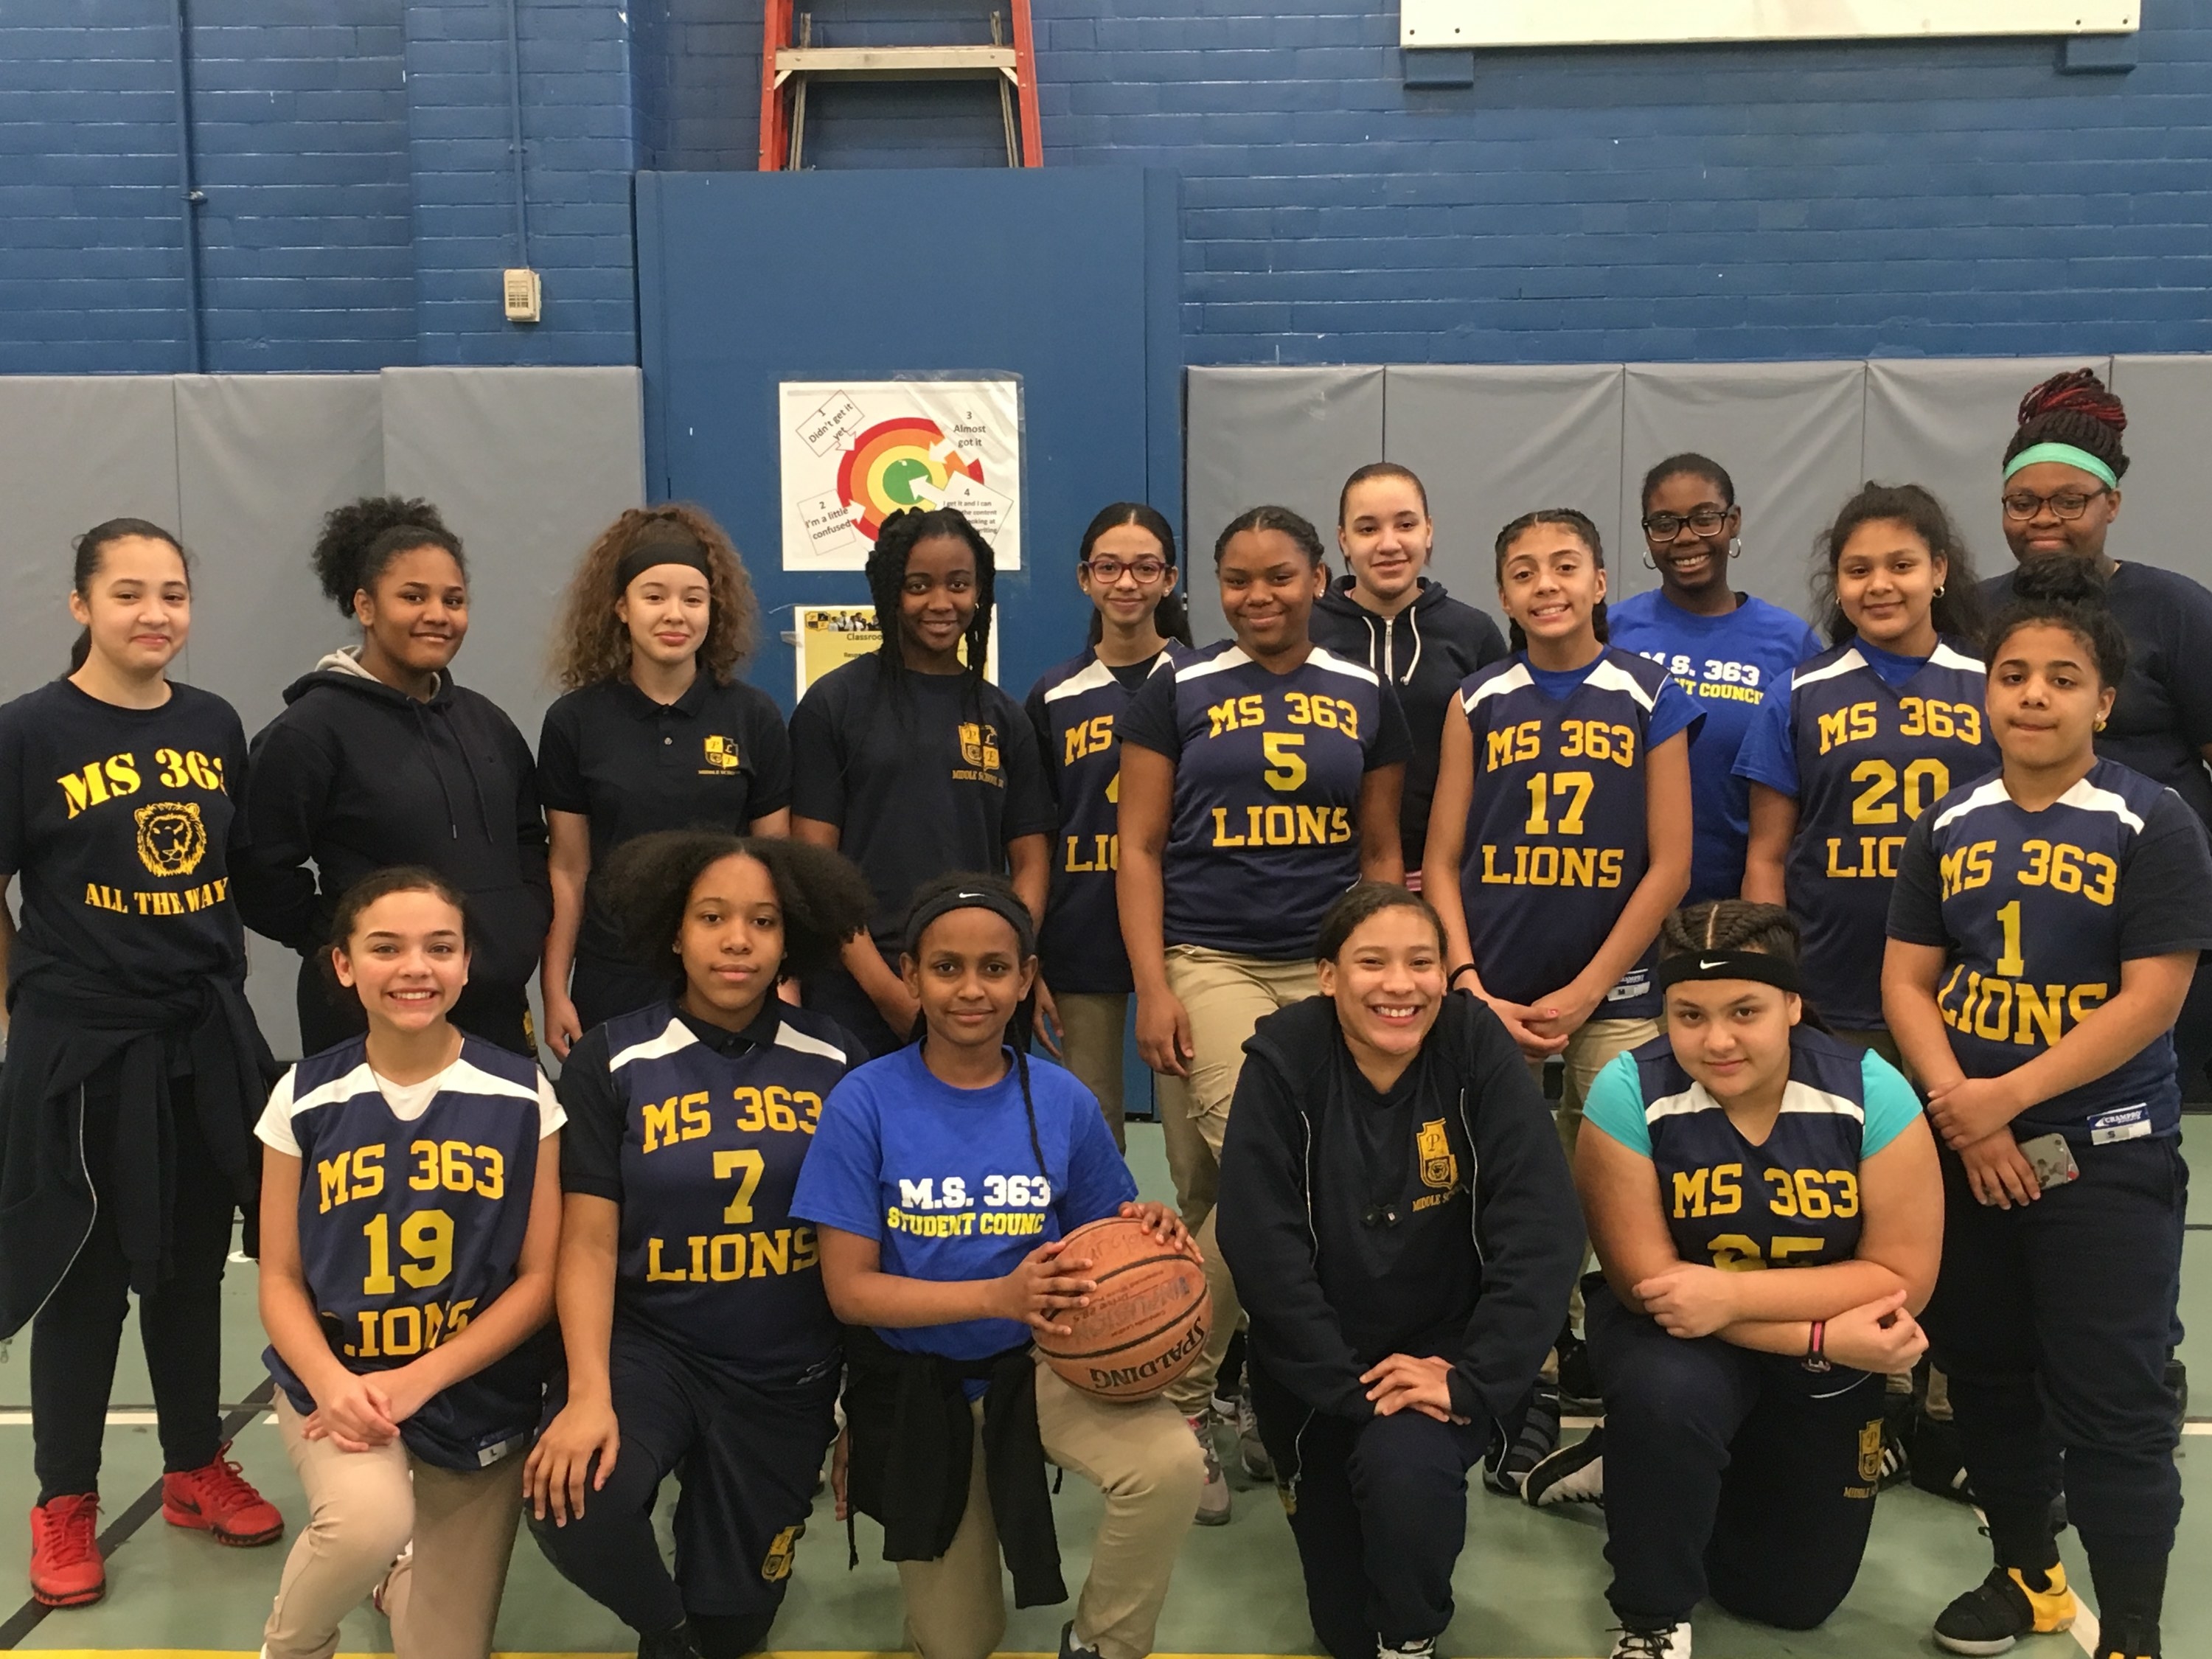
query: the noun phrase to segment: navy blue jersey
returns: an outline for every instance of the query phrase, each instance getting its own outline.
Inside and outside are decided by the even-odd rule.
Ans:
[[[616,1310],[668,1342],[736,1375],[768,1385],[823,1373],[838,1358],[838,1329],[823,1288],[815,1230],[793,1218],[789,1207],[827,1096],[858,1054],[854,1041],[823,1016],[770,1000],[750,1027],[730,1033],[685,1018],[665,1000],[614,1018],[582,1038],[563,1070],[558,1090],[570,1121],[562,1151],[563,1189],[610,1200],[621,1206]]]
[[[1202,648],[1170,676],[1156,675],[1134,696],[1118,728],[1123,740],[1167,755],[1176,763],[1170,826],[1164,858],[1165,940],[1263,958],[1297,959],[1309,955],[1328,905],[1359,877],[1358,799],[1366,773],[1408,760],[1411,741],[1395,692],[1372,671],[1315,646],[1302,665],[1279,676],[1257,663],[1232,641]]]
[[[1787,703],[1755,725],[1737,763],[1742,775],[1796,799],[1800,821],[1784,870],[1788,903],[1803,925],[1803,991],[1832,1026],[1856,1031],[1883,1027],[1880,978],[1890,889],[1910,826],[1950,789],[1992,769],[2000,758],[1984,718],[1984,665],[1959,641],[1941,641],[1923,665],[1851,641],[1832,648],[1796,670]]]
[[[1569,984],[1596,956],[1648,867],[1646,763],[1649,750],[1704,718],[1662,665],[1610,647],[1585,670],[1568,673],[1534,670],[1522,652],[1471,677],[1462,684],[1457,703],[1473,737],[1474,781],[1461,865],[1462,897],[1475,964],[1486,990],[1516,1003],[1528,1004]],[[1596,1009],[1600,1018],[1652,1018],[1661,1011],[1648,951]]]
[[[2202,823],[2173,791],[2114,762],[2100,760],[2057,802],[2035,813],[2016,806],[1996,775],[1949,794],[1907,836],[1888,915],[1888,937],[1946,950],[1947,963],[1936,995],[1954,1056],[1967,1077],[2002,1076],[2059,1042],[2081,1018],[2118,990],[2126,961],[2212,946],[2212,855]],[[2168,1032],[2109,1073],[2033,1106],[2014,1121],[2025,1133],[2060,1131],[2095,1142],[2177,1134],[2180,1097],[2175,1051]]]
[[[1747,1140],[1716,1097],[1685,1072],[1664,1035],[1619,1056],[1601,1073],[1586,1103],[1586,1122],[1652,1161],[1675,1253],[1686,1262],[1736,1270],[1827,1265],[1855,1258],[1863,1224],[1858,1172],[1863,1160],[1882,1150],[1920,1114],[1919,1101],[1902,1075],[1879,1055],[1802,1024],[1791,1032],[1790,1077],[1773,1128],[1759,1145]]]
[[[455,1062],[423,1083],[401,1086],[380,1079],[368,1063],[364,1039],[356,1038],[300,1062],[277,1084],[256,1131],[265,1145],[301,1159],[297,1228],[303,1278],[333,1351],[352,1371],[374,1372],[408,1363],[463,1329],[513,1284],[529,1222],[539,1141],[559,1128],[563,1114],[534,1060],[468,1036]],[[550,1348],[534,1338],[481,1371],[440,1392],[400,1426],[408,1449],[433,1464],[465,1470],[490,1464],[526,1440],[537,1423]],[[272,1376],[302,1413],[315,1408],[311,1395],[271,1346],[265,1357]]]
[[[1045,772],[1056,801],[1060,823],[1054,848],[1049,896],[1038,946],[1044,979],[1054,990],[1078,993],[1128,993],[1133,985],[1119,922],[1114,877],[1118,866],[1119,740],[1115,726],[1133,696],[1132,670],[1109,668],[1088,648],[1080,656],[1046,672],[1030,693],[1026,706],[1042,746]],[[1145,678],[1192,659],[1190,648],[1172,642],[1152,660]]]

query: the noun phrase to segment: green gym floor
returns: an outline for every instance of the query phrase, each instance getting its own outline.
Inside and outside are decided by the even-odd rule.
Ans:
[[[84,1653],[253,1654],[287,1545],[234,1552],[161,1522],[154,1493],[160,1470],[149,1387],[133,1322],[112,1403],[104,1488],[110,1593],[94,1607],[39,1616],[21,1577],[33,1498],[26,1345],[0,1360],[0,1553],[15,1588],[0,1593],[0,1646]],[[1539,1513],[1476,1488],[1470,1495],[1468,1539],[1456,1575],[1458,1615],[1438,1646],[1454,1659],[1592,1659],[1608,1651],[1601,1516],[1588,1510]],[[1853,1593],[1823,1630],[1796,1635],[1744,1625],[1709,1607],[1697,1614],[1698,1659],[1760,1659],[1784,1655],[1867,1659],[1936,1652],[1926,1632],[1934,1612],[1985,1572],[1989,1558],[1969,1510],[1906,1488],[1881,1498],[1869,1553]],[[1162,1654],[1276,1656],[1315,1654],[1289,1530],[1272,1490],[1238,1488],[1231,1524],[1191,1533],[1158,1635]],[[848,1656],[895,1651],[902,1640],[898,1590],[872,1522],[860,1523],[861,1565],[848,1571],[844,1539],[824,1497],[772,1638],[778,1653]],[[609,1654],[634,1649],[623,1626],[549,1569],[526,1531],[518,1540],[497,1636],[502,1653]],[[2168,1595],[2164,1648],[2171,1659],[2212,1653],[2212,1419],[2201,1403],[2180,1458],[2188,1498]],[[2212,1199],[2196,1207],[2186,1248],[2184,1310],[2200,1395],[2212,1395]],[[264,1381],[251,1264],[240,1262],[228,1281],[225,1400],[239,1403]],[[304,1504],[267,1412],[244,1410],[233,1455],[295,1526]],[[1091,1486],[1072,1479],[1056,1500],[1068,1583],[1080,1584],[1098,1504]],[[1006,1639],[1010,1653],[1052,1652],[1066,1607],[1015,1613]],[[1158,1129],[1133,1124],[1130,1159],[1148,1196],[1170,1194]],[[365,1604],[345,1623],[343,1653],[387,1653],[386,1624]],[[2064,1659],[2077,1650],[2074,1635],[2024,1643],[2021,1659]],[[2212,1117],[2188,1119],[2187,1140],[2200,1168],[2212,1161]],[[2063,1540],[2070,1573],[2083,1576],[2076,1539]]]

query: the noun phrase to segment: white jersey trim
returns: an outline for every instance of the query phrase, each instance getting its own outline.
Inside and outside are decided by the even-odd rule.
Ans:
[[[2084,776],[2059,798],[2059,804],[2088,811],[2106,812],[2115,817],[2139,834],[2145,829],[2145,821],[2131,809],[2119,794],[2094,787]]]
[[[1232,645],[1215,657],[1184,666],[1177,670],[1176,677],[1178,683],[1207,676],[1249,664],[1253,660],[1238,647]]]
[[[699,1039],[679,1018],[672,1016],[667,1026],[658,1035],[631,1046],[612,1057],[609,1063],[609,1073],[616,1073],[632,1061],[665,1057],[698,1042]]]
[[[1984,662],[1957,651],[1939,640],[1929,659],[1929,665],[1982,674],[1986,672]]]
[[[1786,1083],[1779,1113],[1845,1116],[1864,1126],[1864,1109],[1847,1098],[1817,1089],[1795,1078]],[[1648,1103],[1644,1112],[1647,1126],[1665,1118],[1725,1109],[1702,1084],[1693,1081],[1688,1090]]]
[[[1103,689],[1115,683],[1111,672],[1103,663],[1095,660],[1043,693],[1041,700],[1046,703]]]
[[[1501,696],[1532,686],[1534,683],[1525,664],[1516,662],[1507,671],[1486,681],[1460,699],[1462,714],[1470,714],[1480,702],[1495,696]]]
[[[1338,656],[1318,646],[1315,646],[1310,651],[1306,665],[1358,679],[1372,686],[1380,687],[1380,678],[1372,669]]]
[[[1656,707],[1656,696],[1620,664],[1607,658],[1599,661],[1586,678],[1584,684],[1601,690],[1626,693],[1648,714]]]
[[[1792,690],[1800,689],[1866,668],[1869,665],[1855,646],[1832,663],[1816,669],[1800,669],[1795,672],[1792,681]]]
[[[848,1057],[843,1050],[827,1042],[799,1030],[788,1024],[780,1023],[775,1046],[802,1053],[829,1058],[841,1063],[848,1063]]]
[[[1992,779],[1977,787],[1956,805],[1943,811],[1930,826],[1931,834],[1941,831],[1950,823],[1981,808],[2002,804],[2010,799],[2000,779]]]

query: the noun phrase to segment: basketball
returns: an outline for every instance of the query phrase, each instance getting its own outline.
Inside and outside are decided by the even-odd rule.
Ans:
[[[1064,1381],[1100,1399],[1134,1401],[1157,1395],[1188,1368],[1204,1349],[1212,1316],[1202,1267],[1194,1248],[1178,1249],[1162,1244],[1136,1219],[1112,1216],[1091,1223],[1068,1235],[1064,1256],[1092,1262],[1084,1275],[1097,1282],[1088,1306],[1066,1311],[1062,1321],[1073,1328],[1066,1337],[1042,1332],[1035,1339],[1037,1351]]]

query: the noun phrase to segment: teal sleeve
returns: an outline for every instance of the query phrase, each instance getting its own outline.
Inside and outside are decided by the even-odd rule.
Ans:
[[[1864,1112],[1861,1156],[1863,1159],[1880,1152],[1922,1114],[1922,1104],[1916,1092],[1899,1071],[1877,1053],[1869,1049],[1862,1062]]]
[[[1608,1063],[1596,1077],[1584,1102],[1584,1124],[1599,1128],[1621,1146],[1649,1158],[1652,1151],[1637,1066],[1632,1052],[1622,1052]]]

